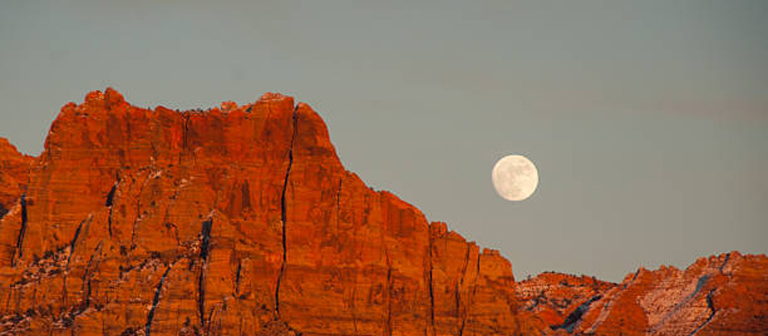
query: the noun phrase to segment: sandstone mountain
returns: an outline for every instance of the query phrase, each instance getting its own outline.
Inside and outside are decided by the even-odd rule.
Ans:
[[[374,191],[341,165],[322,120],[309,106],[279,94],[264,94],[256,103],[239,106],[231,101],[206,111],[176,111],[161,107],[150,110],[129,105],[116,90],[90,92],[82,104],[67,103],[52,125],[42,154],[37,159],[20,154],[6,141],[0,141],[0,334],[43,335],[551,335],[559,334],[630,335],[767,335],[768,327],[768,257],[732,254],[702,259],[683,272],[672,268],[633,273],[619,285],[586,278],[547,273],[516,284],[510,263],[493,250],[483,249],[438,222],[429,222],[419,210],[387,191]]]
[[[2,218],[19,199],[24,190],[26,190],[29,176],[30,166],[33,160],[30,156],[19,153],[15,147],[6,140],[8,139],[0,138],[0,218]]]

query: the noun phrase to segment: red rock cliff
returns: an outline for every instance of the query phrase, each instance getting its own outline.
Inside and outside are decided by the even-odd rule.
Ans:
[[[232,335],[297,331],[307,335],[510,335],[528,328],[518,312],[514,280],[509,262],[493,251],[482,249],[438,223],[429,223],[419,210],[389,193],[370,190],[356,175],[343,169],[322,120],[309,106],[278,94],[265,94],[256,103],[240,106],[231,102],[207,111],[174,111],[161,107],[151,110],[130,106],[116,90],[88,93],[83,104],[68,103],[52,125],[41,156],[31,173],[26,194],[0,222],[0,289],[4,331],[18,334],[139,335]]]
[[[67,103],[52,126],[40,158],[25,157],[4,141],[0,141],[0,203],[6,211],[0,222],[0,334],[42,335],[580,335],[768,335],[768,258],[734,253],[699,260],[684,271],[668,268],[631,274],[619,285],[589,278],[547,273],[519,284],[514,281],[510,263],[494,251],[480,248],[438,222],[430,223],[419,210],[390,193],[370,190],[356,175],[343,169],[321,118],[307,105],[278,94],[265,94],[256,103],[239,106],[228,101],[219,108],[179,112],[160,107],[150,110],[130,106],[117,91],[90,92],[82,104]]]

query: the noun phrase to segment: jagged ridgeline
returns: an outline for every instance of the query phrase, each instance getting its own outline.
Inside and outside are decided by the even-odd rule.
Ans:
[[[8,142],[0,141],[0,290],[0,333],[36,335],[454,335],[629,334],[708,335],[732,332],[759,334],[767,330],[768,262],[764,256],[722,255],[701,260],[684,271],[666,268],[630,274],[622,284],[595,282],[588,286],[580,281],[544,276],[516,284],[510,263],[495,251],[480,248],[438,222],[429,222],[419,210],[390,193],[370,190],[362,180],[341,165],[322,119],[309,106],[282,95],[267,93],[254,103],[241,106],[230,102],[209,110],[176,111],[160,107],[150,110],[129,105],[116,90],[90,92],[82,104],[67,103],[52,125],[42,154],[36,158],[21,155]]]

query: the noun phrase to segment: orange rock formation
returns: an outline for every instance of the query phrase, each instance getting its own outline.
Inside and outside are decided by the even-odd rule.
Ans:
[[[670,267],[663,267],[655,271],[641,270],[627,276],[621,284],[584,303],[570,323],[561,325],[560,329],[577,334],[604,335],[615,335],[620,332],[626,335],[768,335],[768,257],[751,255],[744,256],[737,252],[731,253],[700,259],[683,271]]]
[[[592,277],[570,275],[551,272],[541,274],[534,278],[522,281],[517,284],[517,294],[522,303],[521,309],[533,312],[548,326],[555,329],[564,324],[567,317],[581,305],[595,297],[599,296],[618,285],[598,280]]]
[[[705,260],[684,271],[641,272],[618,285],[583,279],[543,275],[534,282],[515,283],[510,263],[494,251],[483,249],[448,230],[444,223],[430,223],[419,210],[390,193],[370,190],[357,175],[343,169],[322,120],[309,106],[278,94],[265,94],[256,103],[239,106],[230,102],[206,111],[175,111],[160,107],[151,110],[130,106],[116,90],[90,92],[82,104],[67,103],[50,129],[43,153],[36,159],[22,156],[0,141],[1,202],[7,210],[0,223],[0,333],[34,335],[525,335],[591,332],[609,334],[690,332],[697,335],[722,334],[726,329],[755,334],[766,332],[766,257],[733,255],[728,262]],[[540,295],[548,301],[532,307],[530,302]]]
[[[27,187],[31,162],[35,159],[29,156],[19,153],[15,147],[9,143],[7,139],[0,137],[0,217],[1,219],[20,198],[22,194]]]
[[[641,269],[629,275],[619,284],[607,283],[583,276],[579,277],[554,273],[543,273],[533,279],[518,283],[517,291],[524,310],[533,312],[549,328],[543,328],[542,333],[551,335],[768,335],[768,259],[763,255],[742,255],[736,251],[726,254],[700,259],[683,271],[666,266],[654,271]]]

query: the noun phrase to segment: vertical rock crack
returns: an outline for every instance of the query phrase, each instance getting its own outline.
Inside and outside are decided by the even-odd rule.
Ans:
[[[471,248],[470,244],[466,244],[467,246],[464,263],[462,268],[461,277],[459,282],[456,287],[456,295],[455,300],[457,315],[458,313],[460,321],[459,332],[459,336],[462,336],[465,327],[466,321],[466,308],[463,312],[461,309],[461,296],[460,291],[464,284],[467,269],[468,265]],[[467,306],[468,303],[464,305]]]
[[[297,114],[298,104],[292,113],[292,134],[289,147],[288,156],[288,164],[285,175],[281,196],[281,214],[282,236],[282,261],[276,284],[274,298],[275,296],[275,313],[278,318],[280,317],[279,304],[280,300],[279,295],[281,282],[285,269],[287,260],[286,231],[287,213],[286,196],[289,179],[293,161],[293,154],[294,144],[297,133]]]
[[[112,224],[113,210],[114,198],[119,182],[120,181],[116,182],[115,182],[107,196],[106,203],[105,201],[105,206],[109,208],[108,223],[108,231],[111,238],[113,235]]]
[[[207,267],[209,251],[210,238],[212,229],[213,219],[208,219],[202,223],[201,240],[200,256],[202,263],[198,280],[198,308],[200,316],[200,320],[204,331],[207,325],[205,315],[205,274]]]
[[[68,270],[70,265],[71,259],[74,253],[76,244],[78,240],[80,233],[84,223],[91,220],[92,216],[92,213],[89,217],[80,222],[76,230],[73,238],[70,244],[70,249],[66,265],[66,270]]]
[[[470,307],[471,309],[472,299],[476,296],[477,284],[480,274],[480,268],[481,254],[478,252],[476,267],[476,271],[475,278],[472,284],[472,290],[469,294],[467,300],[465,314],[462,319],[462,323],[461,327],[459,331],[459,336],[462,336],[465,329],[466,324],[466,320],[469,315]]]
[[[16,250],[20,260],[23,256],[23,245],[25,233],[26,233],[28,217],[27,216],[27,207],[26,194],[23,194],[20,199],[21,211],[21,225],[17,239]],[[11,265],[15,267],[16,263],[15,253],[11,261]]]
[[[434,307],[435,305],[433,283],[433,259],[432,261],[433,253],[433,236],[430,224],[429,237],[429,255],[429,266],[428,281],[430,301],[430,322],[432,331],[432,335],[435,335],[435,316]]]
[[[145,335],[150,336],[151,329],[151,325],[153,320],[155,311],[159,303],[161,293],[164,282],[169,272],[173,266],[173,264],[167,268],[163,274],[157,287],[153,298],[152,305],[148,314],[147,321],[145,327]]]
[[[236,271],[235,284],[235,289],[234,287],[235,293],[238,297],[239,295],[239,288],[241,275],[242,265],[242,260],[238,261],[238,266]]]

